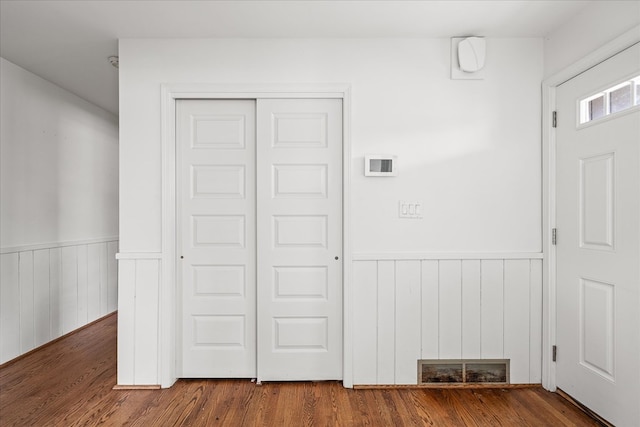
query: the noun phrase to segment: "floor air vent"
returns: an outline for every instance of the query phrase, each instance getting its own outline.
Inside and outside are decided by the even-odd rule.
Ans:
[[[509,372],[510,364],[509,359],[450,360],[418,360],[418,384],[437,384],[482,383],[509,384]]]

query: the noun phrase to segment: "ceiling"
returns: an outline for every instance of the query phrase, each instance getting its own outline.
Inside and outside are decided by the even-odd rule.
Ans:
[[[474,34],[489,37],[544,37],[594,1],[562,0],[435,1],[431,0],[353,1],[339,0],[315,1],[287,0],[283,1],[251,0],[222,1],[218,0],[181,1],[149,0],[0,0],[0,56],[46,79],[115,114],[118,110],[118,74],[106,58],[117,53],[117,40],[121,38],[292,38],[448,37]]]

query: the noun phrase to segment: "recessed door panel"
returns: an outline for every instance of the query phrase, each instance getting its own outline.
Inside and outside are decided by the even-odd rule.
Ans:
[[[271,143],[272,147],[287,148],[323,148],[328,146],[328,135],[327,131],[328,121],[328,115],[320,112],[298,113],[283,113],[271,113],[272,126],[270,124],[270,131],[272,136]]]
[[[328,219],[326,215],[273,215],[273,242],[275,247],[284,248],[284,247],[295,248],[326,248],[328,240],[327,227]]]
[[[299,197],[302,198],[326,198],[328,182],[327,177],[327,165],[307,164],[298,165],[292,164],[290,165],[273,165],[273,187],[274,197],[291,198]]]
[[[193,247],[212,246],[240,248],[245,248],[245,215],[198,215],[192,217],[193,231]]]
[[[246,346],[245,325],[245,320],[244,316],[238,315],[232,316],[212,315],[202,316],[198,315],[193,317],[194,323],[194,346],[201,346],[230,347],[240,347],[244,348]]]
[[[580,159],[580,212],[581,234],[581,246],[585,248],[604,250],[614,250],[614,229],[615,207],[614,201],[615,187],[615,153],[606,153],[608,154]]]
[[[226,266],[212,265],[192,265],[191,268],[193,272],[192,278],[194,286],[194,291],[196,296],[232,297],[244,297],[246,291],[245,272],[245,266],[239,265]]]
[[[328,299],[328,267],[324,266],[275,266],[273,269],[274,273],[273,284],[274,289],[273,296],[274,299],[284,298],[307,299]]]
[[[614,285],[587,279],[580,278],[580,333],[579,337],[580,347],[580,362],[586,367],[598,373],[611,380],[615,380],[614,373],[615,345],[615,335],[614,320],[615,316],[614,297]]]
[[[324,352],[328,351],[328,319],[325,317],[287,317],[285,318],[274,318],[273,330],[274,332],[274,351],[279,351],[288,352],[292,351],[307,352]]]
[[[247,117],[243,114],[225,114],[199,115],[195,114],[189,117],[191,124],[190,138],[192,148],[209,149],[244,149],[247,136],[251,139],[251,135],[246,135]]]
[[[194,165],[192,168],[192,194],[194,198],[205,198],[209,197],[220,198],[245,198],[245,167],[242,165],[215,166],[207,165]]]

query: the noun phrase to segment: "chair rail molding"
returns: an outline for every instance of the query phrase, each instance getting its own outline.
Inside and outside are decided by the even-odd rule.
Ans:
[[[475,260],[498,259],[543,259],[543,253],[539,252],[457,252],[390,252],[370,253],[362,252],[353,254],[353,261],[380,260]]]
[[[86,245],[98,243],[115,242],[119,240],[119,236],[106,237],[60,242],[52,242],[18,246],[2,248],[0,250],[0,254],[5,254],[19,252],[66,247],[73,246]]]

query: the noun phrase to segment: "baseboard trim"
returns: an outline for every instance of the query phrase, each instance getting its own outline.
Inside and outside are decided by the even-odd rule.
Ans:
[[[117,310],[86,324],[63,335],[45,343],[2,364],[0,364],[0,370],[20,360],[55,343],[59,341],[75,334],[87,328],[108,318],[117,314]]]
[[[116,385],[111,389],[114,390],[157,390],[161,389],[161,385]]]
[[[537,383],[525,384],[501,384],[495,383],[491,384],[471,383],[462,383],[460,384],[427,384],[393,385],[354,385],[353,389],[432,389],[505,389],[528,388],[534,388],[541,387],[541,384]]]

